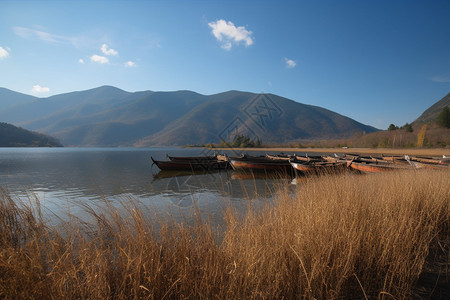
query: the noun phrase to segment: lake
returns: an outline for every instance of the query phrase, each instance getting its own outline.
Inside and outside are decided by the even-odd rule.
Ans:
[[[213,151],[194,148],[25,148],[0,148],[0,186],[8,192],[14,199],[34,202],[37,198],[45,209],[47,216],[57,215],[62,218],[69,212],[82,218],[85,212],[81,205],[87,204],[93,207],[102,206],[107,202],[117,206],[122,200],[135,200],[162,214],[168,214],[178,220],[190,219],[196,210],[204,217],[208,216],[215,222],[219,222],[226,207],[231,206],[242,212],[252,205],[256,207],[273,200],[273,192],[277,184],[290,182],[291,178],[277,179],[262,177],[247,176],[231,171],[195,174],[172,172],[162,172],[151,162],[150,155],[157,160],[167,160],[166,155],[183,156],[212,155]],[[222,151],[231,155],[237,155],[232,151]],[[256,156],[265,152],[251,152]]]

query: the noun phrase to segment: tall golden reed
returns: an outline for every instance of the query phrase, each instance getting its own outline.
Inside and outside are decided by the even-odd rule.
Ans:
[[[156,222],[149,211],[131,199],[122,203],[121,213],[112,207],[101,213],[87,206],[85,210],[95,218],[95,226],[76,221],[67,222],[65,228],[54,229],[47,227],[38,210],[32,210],[32,206],[18,203],[2,190],[0,197],[0,298],[77,299],[97,299],[114,298],[121,299],[216,298],[220,299],[275,298],[335,299],[340,298],[409,298],[414,296],[414,288],[432,244],[449,235],[450,172],[427,171],[423,170],[366,176],[343,175],[306,178],[294,191],[281,186],[277,203],[269,205],[262,210],[250,211],[243,219],[230,209],[226,215],[226,227],[219,235],[213,226],[200,219],[194,227],[167,221]]]

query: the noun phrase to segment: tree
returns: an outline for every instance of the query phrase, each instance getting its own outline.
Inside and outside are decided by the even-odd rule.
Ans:
[[[398,127],[393,124],[390,124],[388,128],[389,131],[392,131],[398,129]]]
[[[258,139],[255,141],[251,139],[247,136],[238,134],[238,135],[235,136],[233,140],[230,144],[230,147],[237,147],[241,148],[254,147],[260,147],[262,143],[262,141]]]
[[[411,124],[407,123],[402,127],[406,132],[413,132],[413,128],[412,128]]]
[[[443,109],[440,113],[437,120],[438,125],[439,125],[446,128],[450,128],[450,110],[449,106],[447,106],[443,108]]]

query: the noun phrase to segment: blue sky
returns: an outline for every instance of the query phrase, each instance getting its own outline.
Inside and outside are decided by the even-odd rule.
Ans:
[[[391,123],[399,125],[414,121],[421,112],[450,92],[450,1],[206,1],[82,1],[17,1],[0,0],[0,86],[16,91],[41,97],[111,84],[129,92],[147,90],[162,91],[191,90],[204,94],[212,94],[230,90],[272,93],[303,103],[324,107],[378,128],[385,129]]]

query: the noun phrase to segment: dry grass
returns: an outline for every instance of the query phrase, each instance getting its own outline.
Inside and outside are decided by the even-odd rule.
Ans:
[[[160,222],[156,231],[146,209],[140,208],[131,201],[123,204],[122,213],[112,208],[102,214],[94,209],[86,208],[96,221],[96,226],[89,226],[73,221],[63,230],[56,231],[46,226],[38,211],[33,211],[30,205],[18,204],[2,191],[0,197],[0,298],[76,299],[135,298],[165,299],[172,298],[244,299],[251,298],[304,298],[308,299],[365,298],[411,298],[431,247],[438,242],[448,261],[448,245],[449,226],[450,172],[411,171],[369,176],[325,176],[308,178],[298,186],[295,198],[287,189],[281,189],[279,202],[257,212],[252,212],[240,219],[231,211],[227,213],[227,226],[219,241],[212,226],[201,221],[195,226]]]

